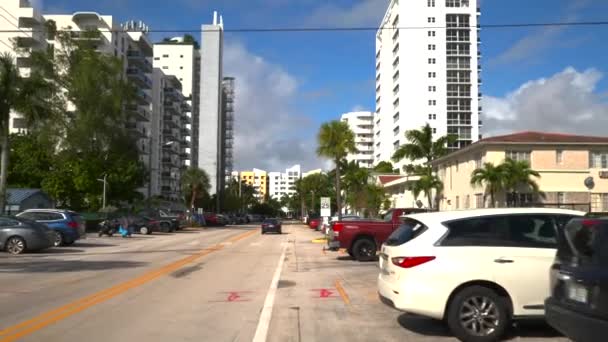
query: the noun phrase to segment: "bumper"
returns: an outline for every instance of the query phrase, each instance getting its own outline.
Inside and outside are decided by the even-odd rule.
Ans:
[[[608,321],[598,319],[580,314],[557,304],[553,299],[550,298],[545,301],[545,313],[547,322],[554,328],[570,339],[577,342],[596,341],[599,336],[604,336],[608,335]]]
[[[281,227],[268,227],[266,228],[262,228],[262,232],[266,233],[271,232],[278,233],[282,232],[282,231]]]
[[[387,281],[380,273],[377,284],[379,297],[383,303],[401,312],[406,312],[436,319],[442,319],[444,314],[445,302],[443,294],[435,287],[431,285],[414,282],[404,282],[402,281],[398,283]]]
[[[335,240],[332,240],[328,239],[327,242],[327,249],[333,251],[337,251],[340,249],[340,245],[339,241]]]

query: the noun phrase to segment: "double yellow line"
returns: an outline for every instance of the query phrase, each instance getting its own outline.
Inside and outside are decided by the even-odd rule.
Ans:
[[[190,256],[167,265],[155,270],[150,271],[138,277],[123,283],[111,287],[45,313],[10,327],[0,330],[0,342],[6,342],[15,341],[23,337],[33,333],[49,325],[85,310],[97,304],[104,302],[121,294],[133,288],[138,287],[162,276],[170,273],[200,258],[219,250],[224,247],[220,244],[216,244],[197,253]],[[257,233],[256,229],[233,237],[226,241],[234,243]]]

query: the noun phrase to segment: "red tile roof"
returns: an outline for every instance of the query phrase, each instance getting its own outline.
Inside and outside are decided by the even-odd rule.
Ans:
[[[380,175],[382,176],[378,176],[379,180],[382,185],[389,183],[402,178],[406,176],[400,175]]]
[[[555,133],[532,131],[525,131],[507,135],[497,136],[486,138],[479,141],[478,143],[488,142],[495,143],[574,143],[608,143],[608,137],[589,136]]]

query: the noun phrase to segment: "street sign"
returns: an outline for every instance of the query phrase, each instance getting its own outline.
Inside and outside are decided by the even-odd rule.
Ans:
[[[322,197],[320,203],[321,208],[320,213],[322,217],[331,217],[331,211],[330,198],[328,197]]]

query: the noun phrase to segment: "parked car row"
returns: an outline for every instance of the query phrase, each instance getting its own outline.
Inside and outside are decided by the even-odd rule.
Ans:
[[[428,213],[412,213],[407,210],[393,209],[380,221],[352,221],[340,220],[332,223],[329,230],[328,247],[333,250],[344,247],[351,256],[361,261],[378,260],[380,269],[377,281],[378,292],[382,302],[398,310],[443,321],[457,338],[463,341],[499,341],[515,321],[527,319],[545,319],[553,327],[575,341],[601,341],[608,327],[608,219],[586,217],[584,212],[560,209],[527,208],[523,209],[491,209]]]

